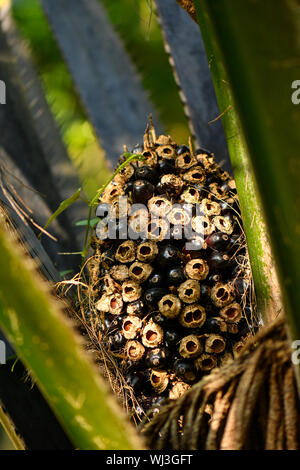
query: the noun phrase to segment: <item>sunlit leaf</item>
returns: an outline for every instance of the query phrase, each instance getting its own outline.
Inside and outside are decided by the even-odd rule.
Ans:
[[[79,188],[74,194],[67,199],[61,202],[58,208],[50,217],[43,228],[44,228],[44,230],[63,212],[67,209],[79,199],[81,194],[81,188]]]

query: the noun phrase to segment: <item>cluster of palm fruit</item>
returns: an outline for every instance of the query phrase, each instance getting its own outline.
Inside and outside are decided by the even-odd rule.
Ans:
[[[92,279],[96,298],[95,303],[102,342],[114,356],[128,383],[145,409],[165,396],[175,400],[204,375],[236,353],[254,328],[249,300],[250,296],[250,272],[234,180],[215,163],[213,155],[202,149],[193,152],[192,146],[178,145],[168,136],[156,136],[153,128],[145,134],[143,145],[135,146],[133,153],[142,154],[145,160],[132,162],[125,166],[101,195],[99,207],[103,214],[108,203],[116,210],[115,237],[106,239],[97,232],[93,244],[95,251]],[[128,196],[126,208],[120,206],[119,196]],[[189,238],[183,232],[184,223],[193,229]],[[139,234],[131,239],[128,230],[129,225]],[[149,219],[150,211],[154,219]],[[138,203],[137,209],[131,210]]]

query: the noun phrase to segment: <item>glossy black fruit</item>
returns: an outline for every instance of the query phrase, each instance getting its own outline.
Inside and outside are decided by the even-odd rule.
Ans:
[[[183,360],[179,359],[175,361],[174,366],[174,371],[177,376],[183,380],[188,383],[195,381],[196,377],[196,373],[193,364],[186,360]]]
[[[136,180],[133,185],[132,196],[133,194],[133,199],[135,203],[146,203],[148,199],[149,199],[153,196],[155,188],[154,187],[149,181],[143,180]]]
[[[237,294],[237,295],[242,296],[246,291],[249,285],[249,282],[242,278],[239,278],[234,281],[234,287]]]
[[[167,328],[165,331],[164,336],[167,346],[172,346],[177,345],[181,338],[181,336],[178,330],[174,328]]]
[[[228,268],[230,264],[230,256],[226,254],[217,252],[213,252],[210,256],[208,260],[211,269],[216,270],[222,270]]]
[[[254,326],[255,329],[257,327],[259,323],[256,317],[256,314],[252,307],[253,306],[247,305],[243,308],[243,313],[246,319],[247,323],[248,324]]]
[[[228,234],[220,232],[216,232],[207,237],[206,240],[205,240],[208,246],[213,249],[219,251],[224,251],[229,247],[231,242]]]
[[[126,195],[127,195],[131,192],[133,191],[133,187],[134,181],[130,181],[126,183],[124,190]]]
[[[201,303],[206,302],[210,297],[210,290],[209,286],[203,283],[200,283],[200,293]]]
[[[220,333],[221,329],[220,328],[220,320],[214,317],[208,317],[203,327],[203,330],[207,333],[211,333],[216,334]]]
[[[187,145],[181,145],[179,146],[178,146],[177,150],[177,154],[180,155],[187,153],[190,153],[190,151],[189,147],[185,146]]]
[[[213,154],[209,151],[208,150],[203,148],[198,148],[200,149],[196,149],[195,153],[194,151],[195,155],[205,154],[204,155],[212,156]]]
[[[238,333],[235,335],[234,339],[237,340],[241,338],[247,337],[249,335],[255,335],[255,334],[258,330],[258,326],[250,322],[245,318],[243,318],[239,321],[238,326]]]
[[[156,190],[159,195],[161,195],[165,194],[165,191],[162,183],[160,182],[158,182],[156,186]]]
[[[145,306],[143,301],[141,300],[135,300],[137,301],[132,302],[127,305],[127,313],[130,315],[139,316],[139,317],[143,315],[144,313],[144,308]]]
[[[162,287],[165,283],[165,274],[160,271],[156,271],[150,276],[147,282],[147,288],[160,287]]]
[[[156,306],[159,301],[163,296],[168,294],[168,289],[162,288],[151,288],[146,291],[144,297],[145,303],[149,306]]]
[[[175,268],[171,268],[167,273],[167,281],[168,285],[173,286],[177,286],[179,285],[186,280],[186,277],[182,268],[180,267],[173,267]]]
[[[146,180],[154,184],[156,183],[158,179],[158,175],[155,169],[149,167],[149,166],[143,165],[145,166],[138,167],[136,168],[135,173],[134,175],[136,180]]]
[[[227,270],[223,271],[222,272],[222,278],[224,278],[224,281],[232,280],[234,281],[235,280],[242,275],[242,270],[240,265],[234,263],[234,260],[232,260],[232,262],[229,266]]]
[[[168,321],[164,315],[159,311],[154,311],[156,312],[153,312],[151,317],[154,323],[155,323],[163,327],[167,324]]]
[[[229,205],[226,201],[221,201],[220,204],[222,215],[224,215],[224,216],[232,211],[231,207],[230,203]]]
[[[230,238],[230,248],[233,249],[237,249],[239,247],[241,240],[241,235],[239,234],[232,234]]]
[[[196,238],[193,238],[186,242],[184,248],[184,253],[189,255],[192,257],[197,257],[199,253],[202,249],[203,251],[203,244],[204,240]]]
[[[162,246],[159,252],[157,260],[160,265],[161,266],[165,268],[174,265],[178,260],[180,252],[176,246],[169,244]]]
[[[176,172],[174,164],[170,163],[173,161],[161,160],[158,165],[159,167],[159,172],[161,175],[166,174],[172,174]]]
[[[113,323],[111,319],[107,317],[104,320],[104,326],[106,331],[109,331],[113,325]]]
[[[134,392],[137,393],[141,391],[144,387],[144,374],[141,372],[129,372],[126,377],[126,382],[129,386],[133,388]]]
[[[162,347],[163,348],[155,348],[154,350],[150,350],[147,355],[146,360],[146,364],[149,368],[158,369],[165,369],[167,365],[169,356],[169,352],[166,348]]]
[[[208,186],[213,183],[218,183],[218,178],[216,174],[212,173],[213,174],[208,175],[206,179],[206,186]]]
[[[119,349],[124,346],[124,345],[126,341],[122,333],[121,332],[117,332],[109,337],[109,346],[111,350],[115,350]]]
[[[218,315],[218,307],[217,307],[208,299],[205,304],[204,306],[207,317],[211,316],[215,316]]]
[[[218,274],[212,273],[210,273],[206,279],[206,284],[211,287],[217,283],[222,281],[222,277]]]

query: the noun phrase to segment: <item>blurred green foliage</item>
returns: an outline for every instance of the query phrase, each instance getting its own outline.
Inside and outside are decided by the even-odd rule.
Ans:
[[[15,19],[30,48],[43,82],[47,98],[61,130],[65,144],[77,168],[84,188],[88,196],[92,197],[97,189],[104,183],[110,173],[102,151],[99,147],[90,124],[87,120],[73,85],[72,80],[51,32],[38,0],[13,0],[13,11]],[[187,142],[189,131],[177,89],[164,47],[161,32],[151,0],[100,0],[106,9],[109,17],[115,28],[124,42],[126,48],[141,76],[143,84],[150,96],[168,133],[180,142]]]
[[[108,0],[101,0],[107,11],[110,19],[119,35],[123,40],[128,52],[136,66],[142,78],[142,82],[145,89],[149,91],[152,100],[168,133],[171,133],[175,140],[179,141],[186,141],[188,137],[188,128],[182,106],[167,55],[164,50],[161,30],[157,18],[153,0],[120,0],[116,1]]]

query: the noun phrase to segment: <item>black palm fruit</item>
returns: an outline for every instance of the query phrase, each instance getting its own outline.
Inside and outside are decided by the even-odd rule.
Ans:
[[[164,332],[165,334],[165,341],[167,346],[169,347],[173,347],[177,346],[181,338],[180,332],[179,332],[177,328],[171,327],[167,327]]]
[[[93,263],[93,270],[98,274],[90,279],[95,297],[94,302],[101,330],[102,346],[106,345],[142,407],[149,407],[161,397],[173,399],[181,395],[194,383],[218,364],[221,357],[229,347],[226,342],[230,340],[230,346],[244,338],[247,332],[255,330],[253,323],[255,316],[251,292],[252,285],[246,245],[241,220],[237,220],[239,209],[234,183],[230,176],[215,163],[213,154],[203,149],[195,151],[185,145],[177,146],[169,136],[156,137],[153,128],[145,135],[144,145],[136,145],[134,152],[144,155],[145,161],[131,161],[105,190],[100,199],[101,210],[107,213],[107,204],[113,205],[117,213],[116,234],[123,233],[125,219],[137,226],[143,225],[140,237],[127,236],[126,240],[109,239],[104,241],[95,237]],[[121,207],[118,198],[125,195],[128,199],[125,212]],[[139,206],[134,215],[130,210],[137,202]],[[150,209],[153,217],[150,224]]]
[[[148,199],[149,199],[153,196],[154,192],[154,187],[149,181],[140,179],[138,180],[134,181],[132,190],[133,198],[134,202],[139,203],[146,203]]]
[[[147,288],[158,287],[163,287],[165,284],[165,276],[163,272],[161,271],[155,271],[149,278],[147,282]]]
[[[139,167],[138,166],[135,170],[134,176],[136,180],[146,180],[153,184],[157,182],[158,180],[158,175],[155,169],[150,167],[146,165],[143,166]]]
[[[162,246],[160,250],[159,251],[158,259],[157,261],[161,267],[166,268],[172,266],[178,261],[179,255],[179,251],[177,247],[173,245],[169,244]]]
[[[195,368],[191,362],[187,360],[179,359],[177,361],[176,359],[174,366],[174,370],[177,376],[184,380],[186,383],[194,382],[196,378],[196,373]]]
[[[166,317],[159,311],[154,311],[152,314],[151,319],[152,317],[153,322],[161,326],[163,326],[164,330],[168,323],[168,321]]]
[[[168,368],[169,351],[167,348],[163,347],[162,348],[158,348],[149,350],[149,351],[146,358],[146,364],[149,368],[158,369]]]
[[[218,232],[213,232],[208,238],[207,236],[206,242],[211,248],[218,251],[222,251],[229,247],[230,243],[230,237],[226,233]]]
[[[156,306],[163,296],[168,294],[168,290],[165,288],[151,288],[146,291],[144,296],[145,302],[149,307],[154,307]]]
[[[161,160],[158,164],[158,170],[160,175],[176,173],[175,167],[173,163],[172,165],[172,162],[165,160]]]
[[[179,285],[186,280],[186,277],[182,268],[180,266],[178,267],[174,267],[170,269],[167,273],[167,279],[166,278],[165,282],[167,281],[168,285],[172,286],[172,285],[176,286]]]

